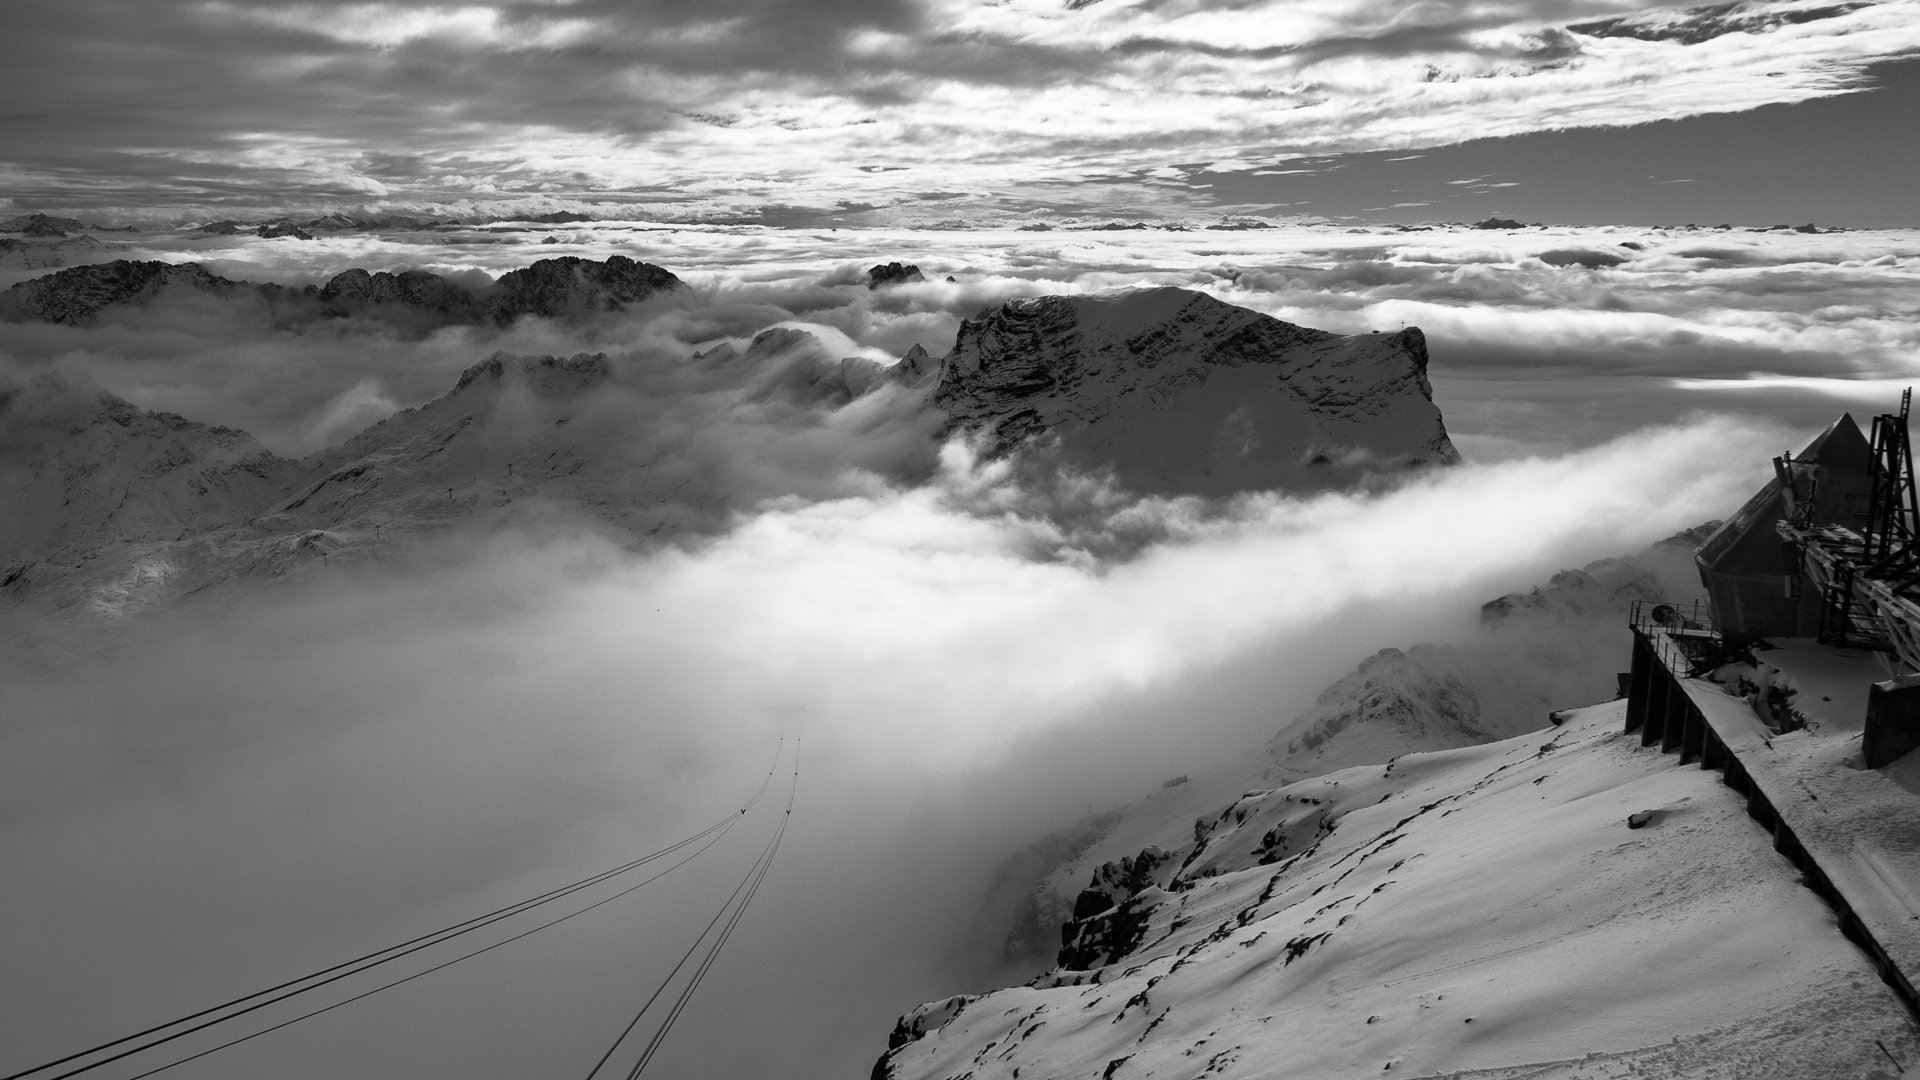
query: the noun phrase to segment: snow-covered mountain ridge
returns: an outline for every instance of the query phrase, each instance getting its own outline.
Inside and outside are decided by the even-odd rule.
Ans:
[[[647,543],[718,531],[765,499],[842,495],[854,473],[909,485],[932,473],[944,437],[977,433],[1002,453],[1027,452],[1044,468],[1063,447],[1067,463],[1147,492],[1219,496],[1262,487],[1307,491],[1420,462],[1455,459],[1427,387],[1417,331],[1346,338],[1283,323],[1194,292],[1158,288],[1091,297],[1015,301],[968,323],[945,359],[916,346],[895,365],[831,355],[815,336],[790,326],[765,329],[741,347],[729,341],[683,357],[646,352],[549,357],[496,354],[469,368],[446,394],[296,463],[274,457],[245,435],[139,409],[70,375],[46,376],[0,402],[0,475],[15,476],[33,524],[0,539],[1,595],[58,619],[129,615],[234,579],[263,579],[374,554],[397,542],[453,528],[482,532],[559,518]],[[82,326],[118,305],[166,301],[169,291],[254,295],[198,266],[120,262],[50,274],[6,293],[17,310]],[[643,292],[666,271],[616,258],[599,264],[550,259],[504,276],[485,294],[488,311],[565,312]],[[370,275],[350,270],[311,300],[396,306],[430,321],[478,295],[432,275]],[[247,463],[240,474],[189,467],[200,460]],[[1341,462],[1314,464],[1310,448],[1337,446]],[[1003,377],[1018,371],[1052,373],[1042,382]],[[173,476],[165,495],[146,476]],[[1438,450],[1408,457],[1409,441]],[[165,446],[138,432],[167,430]]]
[[[1292,716],[1274,716],[1275,732],[1266,743],[1228,764],[1193,775],[1190,782],[1153,791],[1121,807],[1042,839],[1010,857],[990,891],[1009,926],[1002,952],[1015,964],[1054,956],[1061,926],[1072,917],[1078,897],[1103,864],[1131,856],[1145,846],[1179,844],[1189,821],[1245,789],[1288,783],[1403,755],[1475,745],[1536,730],[1566,704],[1611,698],[1631,642],[1624,624],[1633,601],[1690,596],[1698,587],[1692,553],[1718,523],[1709,522],[1674,535],[1642,551],[1558,572],[1545,585],[1483,604],[1478,627],[1449,641],[1380,649],[1323,690],[1310,707]]]
[[[1622,735],[1623,702],[1565,713],[1563,725],[1484,745],[1416,754],[1227,796],[1179,833],[1098,870],[1076,904],[1056,969],[1020,987],[929,1003],[902,1017],[872,1075],[878,1080],[1021,1078],[1453,1076],[1460,1077],[1887,1077],[1920,1049],[1903,1008],[1745,812],[1743,800],[1708,773],[1686,768]],[[1627,817],[1650,809],[1650,826],[1632,829]]]
[[[1045,434],[1068,464],[1111,468],[1125,486],[1138,491],[1219,495],[1268,487],[1301,490],[1343,486],[1369,471],[1458,462],[1426,379],[1427,353],[1420,330],[1342,336],[1287,323],[1192,291],[1168,287],[1113,294],[1019,299],[962,324],[953,349],[942,364],[934,399],[959,427],[981,431],[998,451]]]
[[[199,264],[120,260],[71,267],[15,285],[0,294],[0,320],[89,325],[110,309],[166,302],[169,296],[198,295],[263,305],[280,325],[351,316],[383,318],[416,328],[460,324],[504,326],[523,316],[555,318],[612,311],[680,287],[679,279],[661,267],[614,255],[601,262],[571,256],[540,260],[478,287],[425,271],[376,272],[355,268],[338,273],[321,286],[292,287],[231,280],[214,274]]]

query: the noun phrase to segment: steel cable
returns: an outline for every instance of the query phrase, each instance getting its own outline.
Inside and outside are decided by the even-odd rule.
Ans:
[[[731,908],[732,915],[696,968],[694,974],[670,1007],[666,1017],[650,1039],[637,1062],[627,1075],[627,1080],[636,1080],[655,1054],[731,936],[767,875],[790,821],[797,792],[799,743],[797,739],[789,801],[779,827],[760,857],[679,961],[663,980],[587,1075],[585,1080],[591,1080],[615,1053],[713,930]],[[744,888],[745,895],[736,908],[734,901],[740,898]]]
[[[0,1080],[63,1080],[159,1046],[420,951],[586,889],[651,863],[710,837],[715,841],[762,799],[776,772],[780,749],[776,750],[776,762],[752,797],[742,808],[692,835],[666,847],[590,877],[447,927],[233,1000],[65,1056],[4,1077]],[[53,1076],[36,1076],[60,1066],[197,1020],[203,1021]],[[450,964],[506,943],[622,896],[641,886],[637,885],[594,904],[519,935],[448,962]],[[645,885],[695,857],[691,855],[639,884]],[[696,856],[711,846],[711,841],[695,852]],[[254,1001],[243,1009],[235,1007]],[[322,1009],[305,1015],[317,1015]]]

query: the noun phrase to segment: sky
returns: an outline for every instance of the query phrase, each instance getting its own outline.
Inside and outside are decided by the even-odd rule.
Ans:
[[[10,62],[0,74],[0,194],[18,210],[57,210],[104,221],[159,221],[344,210],[485,214],[564,209],[657,219],[915,225],[1097,217],[1182,218],[1251,212],[1449,220],[1502,211],[1550,221],[1660,223],[1817,219],[1858,228],[1912,225],[1913,196],[1892,178],[1912,168],[1912,140],[1894,137],[1913,102],[1911,71],[1885,63],[1920,49],[1920,0],[1748,2],[1704,8],[1614,0],[1440,0],[1410,5],[1371,0],[861,0],[378,2],[330,5],[270,0],[24,0],[9,7]],[[1822,173],[1818,206],[1798,181],[1822,162],[1849,163]],[[1331,193],[1311,180],[1338,164],[1341,189]],[[1773,151],[1753,151],[1754,131],[1772,132]]]

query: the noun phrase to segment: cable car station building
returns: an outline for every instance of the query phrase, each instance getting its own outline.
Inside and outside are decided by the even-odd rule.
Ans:
[[[1679,753],[1681,762],[1724,771],[1724,782],[1746,797],[1749,813],[1773,834],[1775,847],[1801,869],[1806,883],[1835,909],[1842,930],[1867,953],[1888,983],[1920,1019],[1920,755],[1920,560],[1920,517],[1908,431],[1910,390],[1896,412],[1874,418],[1870,435],[1844,414],[1803,450],[1774,459],[1775,476],[1704,542],[1695,555],[1706,603],[1636,603],[1630,621],[1634,641],[1625,730],[1646,746]]]

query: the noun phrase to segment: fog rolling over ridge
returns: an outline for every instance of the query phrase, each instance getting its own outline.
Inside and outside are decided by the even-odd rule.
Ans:
[[[1676,333],[1677,314],[1607,313],[1634,358],[1594,351],[1517,364],[1499,350],[1553,322],[1600,341],[1596,313],[1570,299],[1600,288],[1646,300],[1705,270],[1555,268],[1483,236],[1359,237],[1342,233],[1239,248],[1231,278],[1217,253],[1107,269],[1104,239],[1013,252],[970,239],[926,282],[868,290],[865,258],[823,260],[790,237],[751,278],[661,261],[686,285],[613,312],[412,330],[360,312],[286,328],[233,296],[122,306],[86,325],[4,323],[6,493],[38,491],[34,522],[78,524],[8,534],[7,655],[0,856],[46,887],[7,894],[0,933],[30,979],[7,979],[0,1014],[22,1066],[567,880],[693,831],[752,789],[783,734],[805,739],[795,824],[764,893],[651,1071],[670,1076],[865,1075],[896,1016],[923,1002],[1032,975],[1002,952],[1013,913],[989,892],[995,870],[1022,845],[1262,745],[1380,648],[1478,641],[1481,603],[1726,514],[1756,483],[1769,450],[1798,438],[1798,412],[1638,424],[1648,395],[1677,415],[1730,399],[1722,387],[1683,391],[1625,366],[1676,372],[1728,345]],[[1105,370],[1036,363],[1050,380],[979,415],[1041,414],[1053,443],[1006,456],[950,427],[936,368],[895,364],[916,345],[936,361],[976,326],[1017,324],[1032,295],[1186,283],[1203,313],[1234,303],[1381,347],[1415,379],[1402,308],[1483,336],[1427,334],[1432,426],[1409,444],[1322,465],[1288,445],[1288,468],[1351,468],[1322,490],[1158,491],[1097,467],[1106,412],[1084,411]],[[745,835],[663,886],[409,986],[194,1063],[199,1076],[585,1071],[752,855]],[[1756,272],[1746,352],[1820,369],[1808,340],[1911,332],[1884,301],[1909,264],[1843,268],[1839,256],[1799,280],[1865,299],[1860,310],[1816,326],[1801,292],[1766,306]],[[1581,427],[1608,399],[1558,404],[1553,438],[1503,437],[1500,412],[1528,379],[1551,404],[1563,378],[1622,394],[1605,426]],[[1474,418],[1461,445],[1506,449],[1451,465],[1394,460],[1459,430],[1450,401]],[[1371,381],[1326,387],[1316,366],[1299,397],[1360,417]],[[285,285],[306,272],[267,241],[223,249]],[[661,239],[727,259],[753,238],[716,231]],[[156,452],[130,473],[102,467],[105,444]],[[1221,351],[1215,371],[1293,374]],[[1181,318],[1175,306],[1114,338],[1126,341]],[[253,479],[194,492],[202,468]],[[1137,388],[1178,411],[1180,386]],[[424,245],[409,261],[457,273]]]
[[[1741,511],[1777,456],[1849,413],[1865,429],[1920,378],[1920,0],[1508,0],[1383,4],[1375,0],[355,0],[9,0],[0,68],[0,1077],[15,1080],[609,1080],[1330,1080],[1365,1077],[1890,1080],[1920,1061],[1920,1028],[1710,775],[1637,750],[1613,702],[1634,603],[1695,598],[1694,545],[1721,518],[1755,590],[1772,592],[1770,527]],[[1876,848],[1920,775],[1856,771],[1838,719],[1781,749],[1861,885],[1888,906],[1841,924],[1920,965],[1913,838]],[[249,997],[203,1032],[152,1026],[403,940],[421,947],[279,1002]],[[1729,693],[1793,690],[1754,656]],[[573,882],[584,885],[480,926],[460,922]]]

